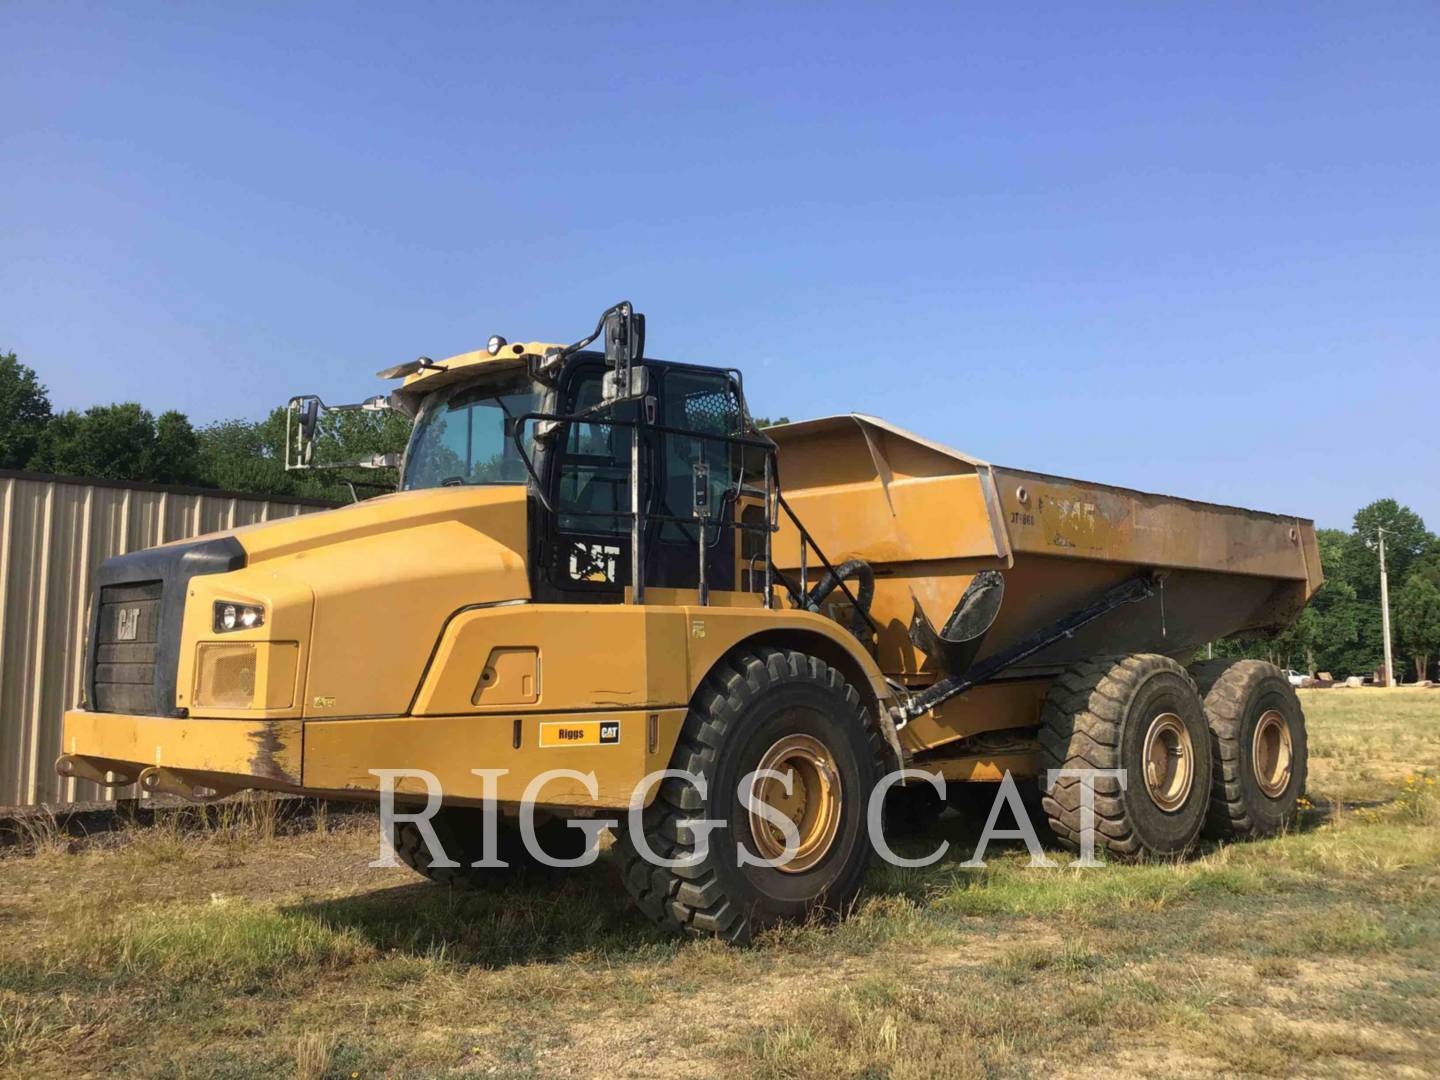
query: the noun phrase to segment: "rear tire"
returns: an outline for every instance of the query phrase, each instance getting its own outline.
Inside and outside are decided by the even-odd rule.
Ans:
[[[1095,844],[1126,860],[1180,856],[1194,844],[1204,823],[1211,785],[1212,759],[1209,733],[1199,695],[1189,674],[1177,662],[1156,653],[1096,658],[1071,667],[1052,684],[1043,705],[1040,731],[1043,805],[1051,827],[1065,847],[1077,849],[1081,838],[1081,780],[1076,776],[1048,785],[1048,769],[1125,769],[1125,787],[1112,777],[1094,778]]]
[[[1259,660],[1212,660],[1192,665],[1191,670],[1204,696],[1204,707],[1210,730],[1215,769],[1205,833],[1217,839],[1248,838],[1276,835],[1292,824],[1298,813],[1298,800],[1305,790],[1308,768],[1308,748],[1303,711],[1293,687],[1278,667]]]
[[[703,681],[693,699],[676,746],[671,767],[705,778],[706,797],[685,779],[665,778],[643,817],[644,840],[663,859],[695,858],[695,832],[680,823],[686,819],[710,819],[724,823],[710,832],[705,857],[682,867],[656,866],[645,858],[628,832],[616,843],[625,883],[640,910],[666,930],[742,943],[775,922],[802,919],[816,910],[842,911],[858,892],[871,852],[865,817],[885,745],[867,709],[840,673],[815,657],[791,650],[761,648],[733,652]],[[796,802],[801,848],[790,868],[737,865],[737,843],[756,856],[772,858],[766,838],[737,793],[741,780],[786,745],[798,748],[777,770],[796,778],[795,789],[806,794]],[[802,755],[819,747],[822,766],[802,788],[807,772]],[[824,827],[809,807],[830,806]],[[816,842],[807,853],[807,836]]]
[[[430,851],[417,825],[409,821],[396,822],[394,832],[394,847],[398,858],[414,871],[435,882],[466,890],[495,888],[540,872],[557,870],[536,861],[525,848],[518,823],[504,818],[497,820],[496,855],[509,866],[485,868],[470,866],[483,857],[483,810],[471,807],[442,807],[430,820],[447,858],[461,865],[453,867],[433,865]],[[573,859],[583,853],[588,837],[582,830],[569,827],[565,821],[553,818],[536,821],[536,838],[545,853],[554,859]]]

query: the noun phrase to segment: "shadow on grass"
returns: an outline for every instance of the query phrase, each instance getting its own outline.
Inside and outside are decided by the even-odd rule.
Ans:
[[[528,876],[475,891],[423,881],[335,899],[305,903],[282,909],[284,913],[312,917],[330,926],[354,931],[383,952],[488,967],[597,958],[637,958],[673,951],[674,940],[651,926],[632,908],[612,859],[605,853],[590,867]]]
[[[613,858],[606,852],[591,867],[535,873],[519,879],[499,880],[492,888],[464,889],[423,881],[283,908],[282,913],[314,919],[335,929],[353,931],[383,953],[494,968],[523,964],[594,960],[609,962],[654,960],[673,955],[681,940],[651,925],[631,903]],[[952,888],[958,878],[985,880],[985,870],[961,868],[958,864],[973,855],[986,818],[949,812],[925,830],[888,840],[896,852],[912,859],[930,853],[942,840],[950,844],[945,856],[934,866],[914,871],[899,871],[882,863],[868,878],[864,897],[917,899],[943,878]],[[1022,841],[996,838],[987,846],[987,860],[1026,849]],[[1053,854],[1059,851],[1041,821],[1040,840]],[[998,820],[997,829],[1015,828],[1008,810]]]
[[[492,968],[535,963],[655,960],[674,955],[679,940],[650,925],[631,903],[613,858],[606,852],[590,867],[501,881],[483,890],[465,890],[423,881],[284,908],[283,913],[313,918],[333,928],[353,931],[382,953]],[[911,859],[929,856],[942,843],[949,844],[943,856],[931,865],[913,868],[895,867],[876,857],[861,900],[892,898],[925,907],[936,905],[980,913],[1041,910],[1145,891],[1174,892],[1177,887],[1165,878],[1164,866],[1189,860],[1166,860],[1146,870],[1115,864],[1081,880],[1024,867],[1027,848],[1022,839],[992,836],[985,850],[986,868],[962,865],[976,854],[989,810],[961,812],[950,810],[928,827],[887,841],[897,854]],[[1044,853],[1060,867],[1068,867],[1077,856],[1063,849],[1045,825],[1043,816],[1032,812],[1031,819]],[[1207,879],[1188,882],[1188,889],[1245,890],[1242,872],[1216,868]],[[1335,805],[1326,803],[1307,811],[1298,826],[1302,832],[1318,828],[1335,814]],[[1007,807],[997,818],[995,829],[1014,830],[1017,823]],[[1204,856],[1221,845],[1206,840],[1191,856]]]
[[[1343,800],[1316,795],[1301,811],[1296,822],[1295,829],[1299,832],[1310,832],[1333,822],[1340,813],[1361,810],[1376,810],[1392,806],[1398,801],[1394,798],[1358,800]]]

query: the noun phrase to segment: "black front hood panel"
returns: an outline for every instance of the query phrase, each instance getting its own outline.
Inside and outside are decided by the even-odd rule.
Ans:
[[[101,639],[102,593],[109,587],[159,583],[160,593],[155,634],[153,704],[146,712],[163,716],[184,716],[186,710],[176,708],[176,683],[182,623],[189,580],[195,576],[231,572],[246,566],[246,551],[236,538],[228,536],[149,549],[107,559],[98,571],[88,639],[85,672],[87,708],[97,709],[96,677],[97,651]],[[147,692],[142,700],[153,701]]]

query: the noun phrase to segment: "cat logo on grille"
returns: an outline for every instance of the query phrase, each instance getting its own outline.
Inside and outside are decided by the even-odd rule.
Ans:
[[[119,608],[117,615],[116,638],[120,641],[133,641],[137,637],[140,608]]]

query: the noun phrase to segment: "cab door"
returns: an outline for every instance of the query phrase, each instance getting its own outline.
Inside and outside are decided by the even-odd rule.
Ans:
[[[536,597],[563,602],[621,602],[631,579],[631,447],[633,426],[596,420],[567,423],[556,434],[557,444],[550,450],[546,481],[548,497],[555,511],[537,523],[541,543]],[[568,372],[558,394],[558,412],[564,416],[583,412],[600,403],[605,365],[600,362],[578,364]],[[618,405],[612,415],[621,420],[634,420],[636,409],[634,402]],[[648,439],[643,440],[642,454],[649,457]]]
[[[660,458],[654,494],[659,514],[681,521],[657,521],[647,532],[647,586],[690,589],[698,587],[701,531],[704,535],[707,585],[716,591],[737,589],[736,530],[730,526],[735,520],[740,487],[763,485],[763,459],[721,439],[700,436],[741,436],[747,424],[734,376],[723,370],[670,365],[662,373],[659,423],[665,428],[697,432],[695,436],[666,431],[659,435]],[[710,517],[705,523],[695,517],[697,465],[702,465]]]

